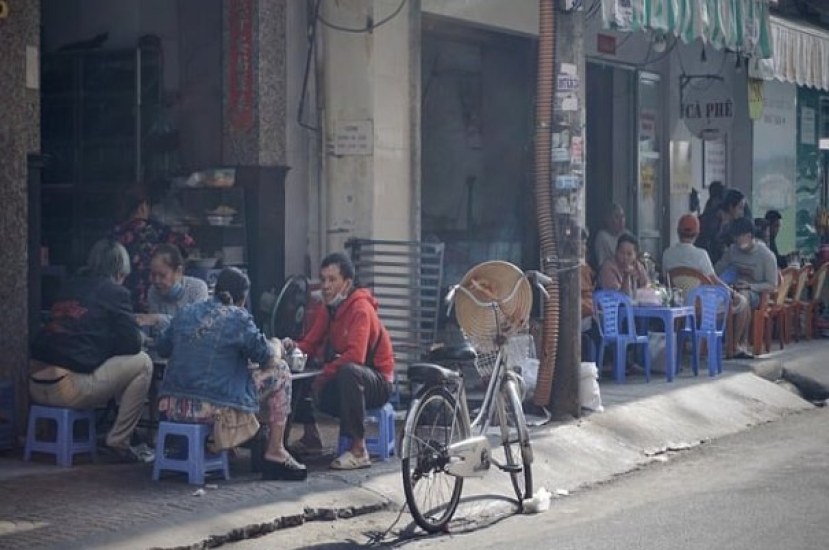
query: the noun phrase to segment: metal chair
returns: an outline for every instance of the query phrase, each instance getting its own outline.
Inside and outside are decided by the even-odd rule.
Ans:
[[[618,291],[610,290],[596,290],[593,295],[594,313],[599,316],[600,343],[597,357],[599,366],[603,365],[604,353],[607,345],[615,344],[614,378],[617,383],[624,383],[626,362],[626,352],[628,345],[642,345],[644,350],[645,378],[649,383],[651,370],[648,343],[648,335],[637,335],[631,300],[628,296]]]
[[[698,368],[701,351],[701,344],[703,340],[707,343],[708,367],[709,377],[722,373],[723,346],[725,332],[729,316],[731,301],[729,290],[719,285],[700,285],[690,291],[686,299],[687,305],[696,307],[698,311],[697,318],[696,337],[693,343],[693,374],[698,376]],[[682,350],[682,341],[691,334],[691,328],[687,326],[678,335],[678,349]]]

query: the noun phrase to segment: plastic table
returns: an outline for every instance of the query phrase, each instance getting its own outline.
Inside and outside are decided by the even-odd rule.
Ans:
[[[686,318],[690,320],[688,324],[692,331],[692,341],[694,341],[696,328],[695,308],[691,306],[672,307],[653,305],[636,305],[632,308],[635,319],[659,319],[663,323],[666,337],[665,362],[666,381],[672,382],[677,370],[678,354],[679,350],[675,350],[676,346],[676,320]],[[696,361],[696,355],[693,360]]]

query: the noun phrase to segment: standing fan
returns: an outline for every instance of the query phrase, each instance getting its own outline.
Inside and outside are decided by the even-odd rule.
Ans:
[[[294,340],[298,340],[303,335],[304,321],[308,296],[309,279],[302,275],[292,275],[287,280],[268,310],[266,332],[267,336],[281,338],[288,337]]]

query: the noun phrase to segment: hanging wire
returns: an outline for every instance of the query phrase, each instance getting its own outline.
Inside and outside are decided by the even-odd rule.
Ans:
[[[347,27],[332,23],[326,20],[322,15],[318,14],[317,19],[325,26],[339,31],[359,34],[366,33],[370,33],[384,24],[390,21],[398,15],[408,0],[401,0],[400,4],[395,9],[392,13],[377,22],[372,22],[370,18],[368,24],[362,28]]]

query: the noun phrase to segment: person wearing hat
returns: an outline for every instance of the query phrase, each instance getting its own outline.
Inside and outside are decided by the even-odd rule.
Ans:
[[[777,247],[776,238],[780,229],[782,217],[781,213],[777,210],[768,210],[765,215],[765,219],[769,225],[769,237],[768,244],[769,248],[775,255],[779,269],[783,269],[788,266],[788,262],[785,256],[781,256]]]
[[[679,242],[666,249],[663,254],[662,259],[663,272],[667,273],[673,269],[682,267],[694,269],[706,276],[715,283],[729,289],[732,299],[732,309],[735,314],[735,340],[736,350],[735,357],[740,359],[753,358],[752,354],[747,351],[749,322],[751,313],[747,298],[731,289],[727,284],[718,277],[707,251],[694,245],[700,231],[700,224],[698,218],[693,214],[688,213],[680,217],[677,224],[677,233]]]

